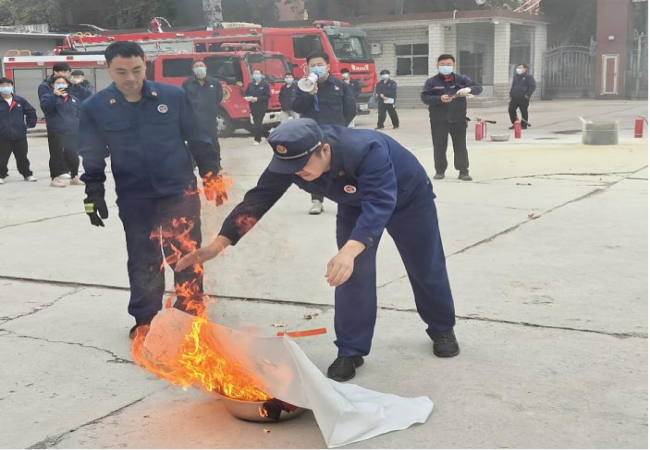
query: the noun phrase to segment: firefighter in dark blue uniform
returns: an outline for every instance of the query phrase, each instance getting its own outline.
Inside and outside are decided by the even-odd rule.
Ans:
[[[469,174],[469,160],[466,142],[467,116],[467,103],[466,96],[471,95],[479,95],[483,88],[468,77],[454,73],[455,58],[451,55],[443,54],[438,57],[438,67],[439,73],[426,81],[421,97],[422,101],[429,106],[429,112],[434,151],[435,174],[434,179],[443,179],[448,165],[446,154],[449,134],[451,135],[454,149],[454,166],[459,172],[459,179],[465,181],[471,181],[472,179]]]
[[[236,244],[250,228],[262,218],[293,184],[308,192],[325,196],[338,204],[336,236],[339,252],[327,265],[327,282],[335,287],[335,326],[338,357],[328,370],[328,376],[339,381],[350,380],[371,348],[377,307],[376,272],[376,253],[383,231],[387,230],[395,242],[407,270],[414,292],[417,309],[427,326],[427,333],[434,342],[433,351],[439,357],[455,357],[460,351],[453,330],[455,324],[454,305],[447,273],[431,182],[414,155],[389,136],[370,130],[358,130],[337,126],[319,126],[311,119],[298,119],[279,126],[268,138],[274,153],[271,163],[261,176],[256,187],[249,191],[226,219],[219,234],[208,246],[192,253],[179,262],[178,269],[216,257],[227,246]]]
[[[517,66],[510,93],[510,101],[508,111],[512,125],[509,129],[514,129],[514,123],[518,120],[517,109],[521,111],[522,120],[521,125],[522,129],[526,129],[530,126],[529,119],[528,110],[531,98],[536,89],[537,83],[533,76],[528,73],[528,66],[522,63]]]
[[[399,118],[395,108],[397,93],[397,83],[393,80],[390,79],[390,72],[387,70],[382,70],[380,73],[381,80],[376,84],[375,91],[377,97],[378,109],[378,120],[376,129],[383,129],[387,112],[390,117],[394,129],[399,128]]]
[[[126,233],[129,278],[131,291],[129,309],[136,322],[130,333],[132,338],[139,326],[148,325],[161,308],[164,290],[163,253],[166,262],[173,267],[181,255],[189,252],[188,244],[175,237],[183,233],[199,245],[201,241],[200,202],[191,157],[195,159],[204,182],[218,182],[216,154],[209,136],[203,129],[189,100],[182,89],[168,84],[146,81],[143,49],[134,42],[121,41],[110,44],[105,52],[109,74],[115,83],[90,98],[83,105],[80,123],[80,146],[85,172],[82,177],[86,184],[85,209],[93,226],[101,226],[108,215],[104,192],[106,158],[110,157],[116,187],[119,215]],[[177,299],[174,306],[187,311],[197,302],[202,300],[202,280],[192,267],[174,274]],[[188,282],[196,281],[190,293],[184,293]],[[191,142],[192,156],[184,141]],[[225,199],[217,197],[217,205]]]
[[[195,61],[192,68],[195,75],[185,80],[182,86],[195,109],[199,120],[204,129],[210,136],[216,153],[219,169],[221,169],[221,161],[220,146],[218,138],[217,119],[219,108],[223,99],[223,87],[219,81],[207,75],[207,68],[203,61]]]
[[[299,90],[294,103],[294,110],[304,118],[311,118],[320,125],[332,125],[349,126],[356,114],[356,96],[348,84],[334,77],[330,72],[329,55],[324,52],[317,51],[309,54],[306,59],[310,72],[319,76],[317,83],[311,92],[304,92]],[[312,206],[308,214],[317,215],[324,211],[323,204],[323,196],[312,194]]]

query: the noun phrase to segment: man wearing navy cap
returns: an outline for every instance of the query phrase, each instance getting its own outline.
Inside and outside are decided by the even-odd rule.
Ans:
[[[226,219],[219,234],[209,245],[186,256],[178,263],[176,270],[214,258],[227,247],[236,244],[250,228],[241,224],[256,224],[293,184],[312,194],[324,195],[338,204],[336,235],[339,251],[327,264],[327,282],[335,288],[335,326],[338,357],[328,369],[328,377],[341,382],[352,379],[371,347],[377,308],[376,275],[376,252],[382,234],[385,228],[394,240],[407,270],[413,288],[417,309],[427,326],[427,333],[434,342],[433,351],[438,357],[452,357],[458,355],[460,350],[453,330],[455,323],[454,304],[448,278],[431,183],[424,169],[410,152],[389,136],[378,132],[330,125],[320,127],[312,119],[297,119],[281,125],[270,135],[268,141],[275,152],[271,162],[260,178],[256,187],[247,192],[243,200]]]

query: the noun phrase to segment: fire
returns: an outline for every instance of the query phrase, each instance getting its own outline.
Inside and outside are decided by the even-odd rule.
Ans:
[[[224,353],[220,351],[220,345],[210,333],[210,322],[207,315],[206,302],[211,300],[204,294],[202,288],[203,268],[198,263],[191,268],[195,276],[191,280],[180,284],[175,284],[175,292],[166,299],[166,307],[170,308],[175,297],[181,300],[185,311],[196,316],[186,333],[178,352],[178,357],[171,363],[159,364],[149,359],[145,345],[145,339],[151,327],[139,327],[132,344],[131,354],[136,364],[171,384],[185,387],[199,386],[209,392],[244,401],[265,401],[273,398],[260,389],[257,381],[237,364],[228,360]],[[179,259],[197,248],[197,243],[189,237],[194,225],[193,221],[181,216],[151,233],[151,239],[159,240],[166,256],[161,271],[166,263],[173,267]],[[227,200],[226,190],[232,185],[232,180],[219,176],[211,178],[209,173],[204,180],[204,191],[207,199],[219,205]],[[189,195],[198,195],[197,191],[185,193]]]

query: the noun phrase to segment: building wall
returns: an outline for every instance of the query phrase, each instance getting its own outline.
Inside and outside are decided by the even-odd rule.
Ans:
[[[631,0],[598,0],[597,21],[597,47],[595,63],[596,73],[595,90],[596,98],[624,98],[626,77],[628,47],[630,40],[629,32],[632,28],[631,11]],[[605,78],[603,71],[603,61],[605,55],[618,55],[617,84],[617,94],[603,94]]]

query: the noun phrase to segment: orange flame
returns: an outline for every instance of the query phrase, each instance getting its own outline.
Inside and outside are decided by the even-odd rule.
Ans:
[[[220,345],[210,333],[210,322],[207,316],[205,301],[210,299],[202,291],[203,267],[197,263],[192,269],[195,276],[189,281],[175,285],[175,292],[166,299],[166,307],[170,308],[175,297],[181,300],[184,311],[196,316],[186,333],[182,344],[178,350],[178,356],[173,363],[162,363],[150,360],[145,345],[145,339],[151,326],[143,326],[138,328],[132,344],[131,353],[135,363],[158,377],[167,381],[171,384],[184,387],[199,386],[209,392],[244,401],[265,401],[273,398],[259,388],[260,383],[237,364],[228,360],[220,349]],[[197,248],[197,243],[189,236],[195,225],[193,221],[181,216],[153,231],[150,237],[160,241],[166,256],[161,269],[167,264],[173,267],[179,259]],[[212,177],[209,173],[204,179],[204,191],[207,198],[219,205],[227,200],[226,190],[232,185],[232,180],[221,176]],[[199,190],[185,194],[197,195]]]

